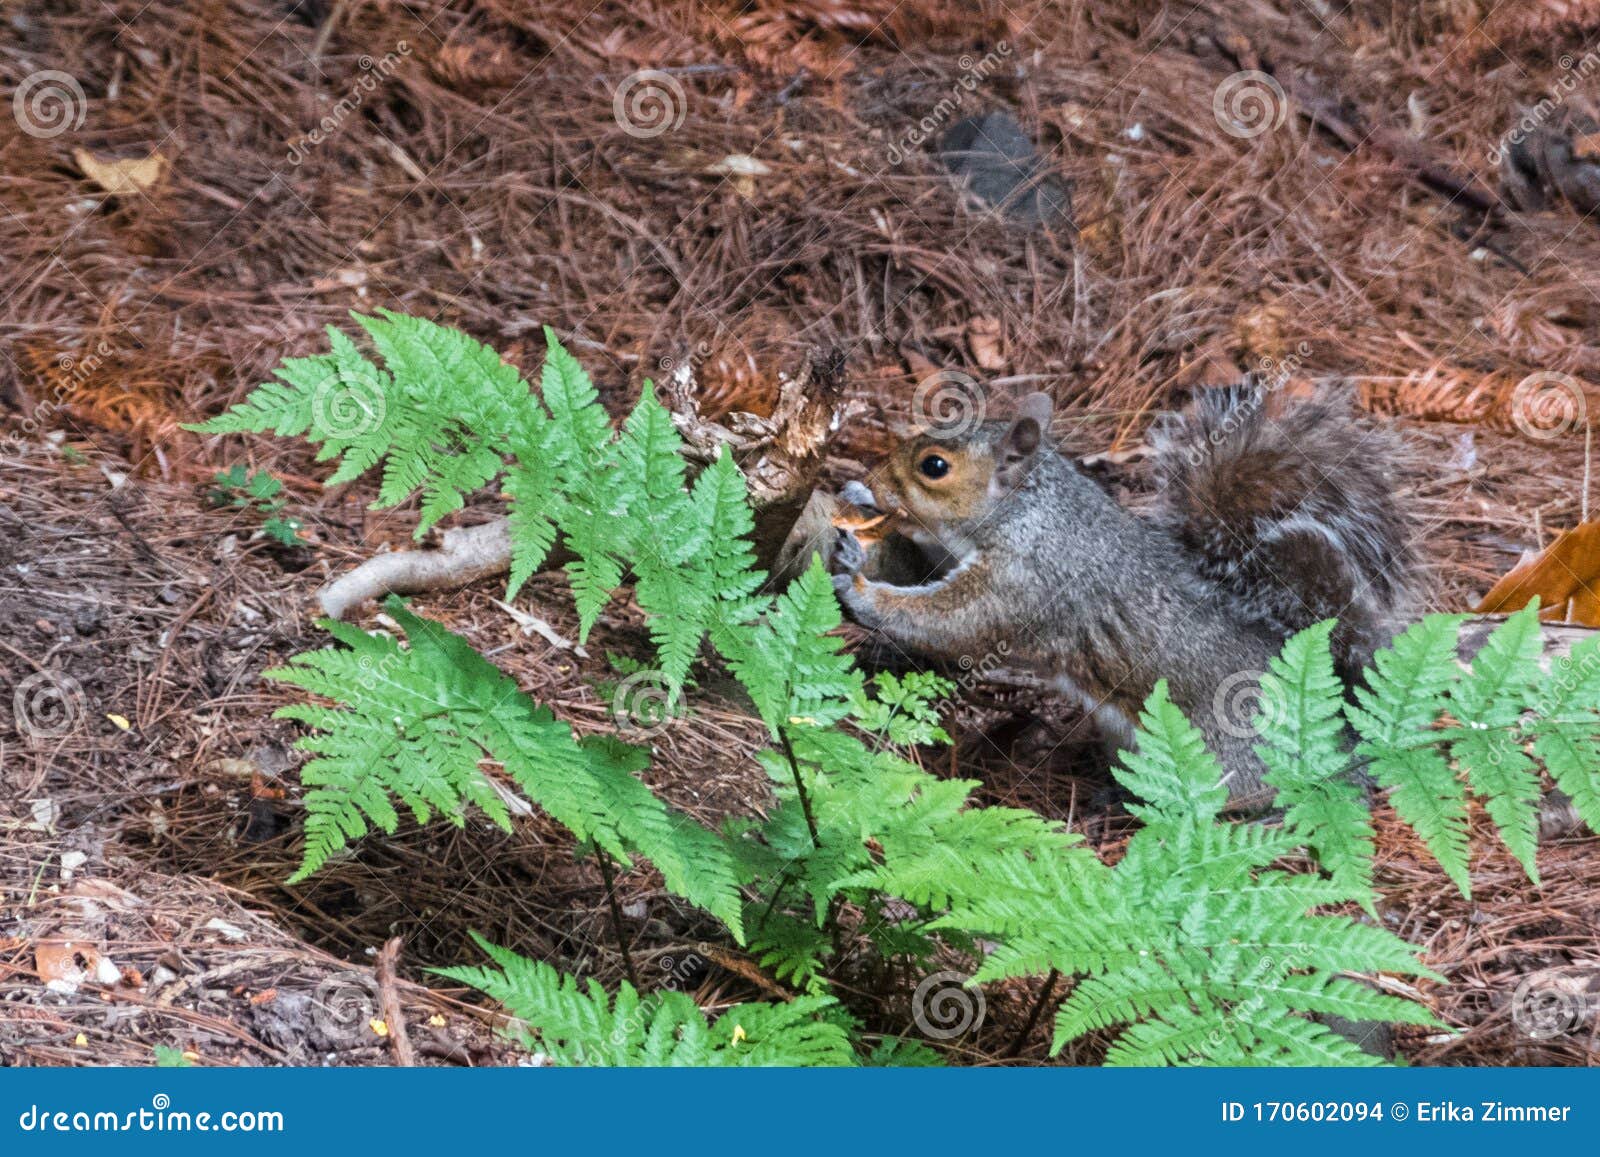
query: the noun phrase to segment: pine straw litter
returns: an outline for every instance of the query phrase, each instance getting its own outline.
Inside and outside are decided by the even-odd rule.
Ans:
[[[1411,453],[1403,481],[1443,609],[1468,607],[1518,559],[1588,513],[1584,423],[1517,411],[1528,374],[1554,374],[1581,417],[1600,378],[1600,224],[1581,197],[1593,127],[1586,61],[1600,33],[1600,4],[1362,0],[1319,18],[1304,3],[860,3],[392,4],[58,0],[18,6],[0,32],[7,77],[59,69],[75,81],[60,133],[0,116],[0,242],[8,274],[0,320],[0,780],[0,1062],[34,1064],[151,1063],[156,1045],[186,1051],[196,1063],[508,1063],[491,1015],[424,971],[473,959],[468,930],[610,983],[623,975],[598,874],[538,815],[507,836],[479,823],[371,840],[300,888],[282,886],[297,861],[293,731],[268,717],[286,698],[258,675],[291,652],[322,644],[308,608],[319,583],[409,535],[413,512],[370,513],[361,484],[326,491],[306,449],[271,439],[200,440],[177,427],[227,406],[353,310],[399,309],[463,327],[530,369],[550,323],[585,361],[613,404],[689,362],[711,411],[770,407],[776,376],[816,348],[839,348],[866,415],[845,430],[830,471],[838,482],[872,456],[933,365],[973,375],[997,398],[1042,387],[1055,393],[1069,450],[1112,453],[1114,482],[1138,493],[1137,447],[1149,417],[1195,385],[1253,372],[1303,390],[1345,383],[1367,409],[1399,424]],[[1414,1063],[1595,1064],[1594,1037],[1529,1038],[1509,1018],[1513,991],[1535,973],[1600,976],[1600,863],[1592,836],[1547,845],[1536,890],[1479,827],[1474,901],[1462,901],[1404,828],[1379,807],[1381,914],[1452,981],[1425,994],[1461,1037],[1401,1039]],[[1062,816],[1113,856],[1126,825],[1083,759],[1081,721],[1022,690],[980,687],[957,714],[952,770],[985,779],[983,798]],[[488,582],[422,603],[580,729],[606,727],[604,652],[643,649],[634,612],[609,615],[581,658],[517,626]],[[764,806],[755,728],[710,676],[694,713],[659,736],[650,785],[708,823]],[[1070,204],[1070,219],[986,211],[955,189],[934,144],[955,119],[997,109],[1014,114]],[[639,870],[621,880],[627,931],[643,967],[697,953],[696,996],[707,1008],[769,994],[770,982]],[[207,505],[211,473],[240,462],[281,477],[308,545],[284,550],[260,539],[253,516]],[[1003,1063],[1036,995],[1019,985],[992,994],[987,1019],[953,1060]],[[9,692],[37,674],[65,691],[59,735],[21,735]],[[559,578],[538,577],[518,605],[570,637],[576,627]],[[1244,71],[1268,77],[1264,129],[1219,101],[1222,83]],[[906,1021],[894,984],[842,979],[884,1029]],[[1496,158],[1504,134],[1556,93],[1530,134],[1532,178]],[[638,70],[656,70],[664,120],[618,95]],[[487,494],[461,520],[497,513]],[[1020,1056],[1044,1060],[1042,1029]],[[1093,1062],[1095,1041],[1061,1059]]]

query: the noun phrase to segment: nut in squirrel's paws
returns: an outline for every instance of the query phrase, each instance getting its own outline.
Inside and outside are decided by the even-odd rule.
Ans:
[[[853,585],[853,577],[867,565],[869,551],[895,530],[898,519],[880,510],[875,497],[866,485],[858,481],[850,481],[841,488],[832,522],[837,532],[829,568],[836,578],[835,586],[841,593]]]
[[[895,532],[900,522],[899,515],[881,509],[871,491],[862,483],[853,480],[841,488],[831,523],[840,530],[854,533],[870,545]]]

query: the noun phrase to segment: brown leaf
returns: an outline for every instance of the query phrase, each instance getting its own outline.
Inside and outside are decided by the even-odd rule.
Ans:
[[[1590,521],[1564,533],[1543,553],[1526,558],[1495,584],[1475,609],[1479,613],[1506,613],[1524,608],[1534,597],[1540,598],[1541,618],[1572,622],[1591,627],[1600,627],[1600,521]]]
[[[1002,325],[998,319],[985,316],[971,318],[967,327],[967,338],[975,361],[980,368],[990,371],[998,371],[1006,368],[1007,362],[1003,349]]]
[[[95,976],[99,961],[98,949],[86,942],[70,940],[42,940],[35,946],[35,969],[41,980],[49,984],[53,982],[70,991]]]
[[[159,182],[165,171],[167,162],[164,156],[155,151],[143,159],[101,159],[81,148],[74,148],[73,158],[84,175],[112,195],[123,196],[146,192]]]

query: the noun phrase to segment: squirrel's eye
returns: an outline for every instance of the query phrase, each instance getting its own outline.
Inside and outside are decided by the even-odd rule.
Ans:
[[[918,467],[921,474],[930,479],[939,479],[944,477],[950,472],[950,465],[947,460],[936,454],[930,454],[921,459]]]

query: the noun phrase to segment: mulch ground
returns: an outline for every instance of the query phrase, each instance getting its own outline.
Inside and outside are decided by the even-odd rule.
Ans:
[[[324,580],[410,533],[414,511],[372,513],[362,484],[326,490],[305,448],[269,439],[202,439],[177,428],[236,401],[283,357],[318,350],[321,327],[382,307],[438,318],[536,365],[543,323],[566,337],[616,404],[689,358],[711,408],[756,408],[813,347],[838,348],[864,412],[829,465],[836,480],[858,471],[932,364],[973,374],[996,395],[1051,389],[1071,451],[1134,448],[1151,416],[1196,384],[1256,372],[1308,388],[1339,382],[1406,437],[1405,495],[1418,517],[1438,608],[1458,609],[1588,509],[1584,423],[1518,411],[1513,387],[1533,373],[1561,374],[1581,412],[1600,376],[1600,224],[1586,199],[1600,5],[1579,0],[1164,3],[508,3],[54,0],[9,8],[0,43],[9,95],[0,135],[0,773],[0,1063],[151,1063],[156,1045],[188,1050],[202,1063],[393,1063],[395,1019],[423,1064],[507,1063],[492,1015],[424,971],[474,958],[468,930],[609,981],[621,975],[599,877],[554,826],[532,816],[508,836],[480,823],[369,840],[302,887],[283,886],[299,857],[293,728],[270,717],[289,697],[260,672],[321,640],[308,597]],[[1401,1040],[1416,1063],[1585,1064],[1600,1056],[1592,1036],[1530,1037],[1511,1024],[1512,992],[1532,973],[1600,970],[1600,865],[1593,836],[1545,846],[1536,889],[1479,825],[1473,901],[1462,900],[1391,814],[1379,808],[1383,918],[1452,982],[1428,993],[1459,1038]],[[978,688],[959,717],[958,769],[985,780],[984,798],[1061,815],[1113,854],[1127,827],[1087,765],[1081,721],[1015,690]],[[604,651],[637,651],[643,636],[625,609],[604,621],[582,660],[520,630],[489,583],[420,601],[578,727],[606,725]],[[742,757],[756,731],[711,685],[694,714],[665,731],[647,778],[675,804],[709,821],[764,806],[763,773]],[[1072,208],[1064,215],[989,212],[962,198],[933,145],[956,119],[1008,109],[1036,140],[1041,171]],[[643,968],[704,946],[705,928],[640,871],[623,880],[624,908]],[[280,476],[307,545],[283,548],[258,534],[259,517],[208,503],[211,474],[239,463]],[[960,1060],[1003,1060],[1033,994],[1001,990]],[[722,951],[696,994],[709,1007],[758,993],[747,967]],[[1498,159],[1502,136],[1539,103],[1532,174]],[[568,634],[574,619],[559,578],[544,576],[522,601]],[[638,70],[657,70],[663,120],[626,98]],[[90,979],[48,987],[39,974],[39,942]],[[1266,128],[1228,98],[1241,71],[1256,74]],[[377,957],[393,936],[404,945],[394,968]],[[486,494],[463,519],[496,511]],[[1022,1057],[1043,1060],[1042,1031]]]

